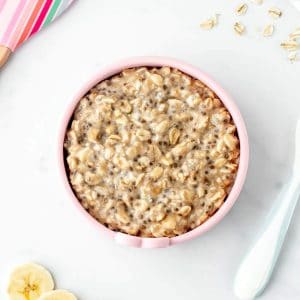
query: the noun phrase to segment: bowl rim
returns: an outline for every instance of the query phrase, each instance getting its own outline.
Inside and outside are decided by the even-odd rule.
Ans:
[[[240,111],[230,96],[220,85],[204,72],[194,66],[177,59],[157,56],[138,56],[124,59],[103,68],[93,76],[79,90],[68,105],[62,121],[59,133],[58,150],[58,162],[60,171],[64,185],[75,206],[93,223],[105,234],[111,238],[113,238],[119,243],[131,246],[145,248],[153,248],[164,247],[180,243],[194,238],[203,234],[220,222],[231,209],[238,197],[244,184],[247,172],[249,160],[249,142],[246,127]],[[224,203],[213,215],[202,224],[190,231],[181,235],[175,237],[151,238],[134,236],[127,234],[113,231],[103,225],[91,216],[82,206],[73,191],[70,185],[65,165],[64,151],[63,147],[66,131],[74,111],[80,99],[94,86],[99,82],[119,73],[124,69],[135,67],[143,67],[158,67],[167,66],[175,68],[185,73],[190,76],[200,80],[215,92],[230,113],[237,128],[240,145],[240,159],[237,174],[233,186]]]

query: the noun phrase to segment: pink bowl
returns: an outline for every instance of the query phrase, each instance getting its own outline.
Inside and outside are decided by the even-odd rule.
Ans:
[[[197,68],[175,59],[162,57],[135,57],[123,60],[108,67],[104,68],[82,87],[82,89],[77,93],[68,107],[62,123],[59,138],[59,147],[58,151],[59,166],[64,184],[69,195],[77,207],[86,217],[89,220],[96,225],[101,232],[114,239],[117,243],[135,247],[146,248],[157,248],[170,246],[190,240],[204,233],[220,222],[223,217],[229,212],[239,195],[244,183],[247,171],[249,158],[249,148],[247,132],[243,119],[236,105],[226,91],[211,78]],[[200,80],[213,90],[220,98],[230,113],[237,128],[240,144],[240,161],[236,179],[231,191],[226,200],[219,210],[204,223],[196,228],[182,235],[170,238],[144,238],[113,231],[101,224],[86,212],[77,199],[69,183],[65,166],[63,146],[66,131],[74,110],[80,99],[94,86],[99,82],[104,80],[118,73],[122,70],[128,68],[142,66],[168,66],[176,68],[189,75]]]

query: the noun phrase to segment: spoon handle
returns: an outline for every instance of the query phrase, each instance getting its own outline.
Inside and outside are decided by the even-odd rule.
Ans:
[[[270,278],[281,249],[285,237],[300,193],[300,184],[296,176],[286,185],[285,185],[278,198],[278,204],[274,206],[267,225],[262,232],[252,248],[241,264],[237,273],[234,285],[234,291],[237,297],[241,299],[253,299],[263,291]]]

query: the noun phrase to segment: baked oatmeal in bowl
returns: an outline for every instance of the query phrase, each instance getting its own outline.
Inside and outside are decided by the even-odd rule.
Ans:
[[[225,91],[211,79],[196,68],[176,60],[157,57],[139,57],[124,61],[102,71],[79,92],[72,103],[64,119],[59,145],[59,159],[64,181],[68,191],[81,211],[101,229],[120,243],[138,247],[163,247],[190,239],[203,233],[221,220],[233,205],[242,187],[246,174],[248,162],[248,140],[243,120],[237,108]]]

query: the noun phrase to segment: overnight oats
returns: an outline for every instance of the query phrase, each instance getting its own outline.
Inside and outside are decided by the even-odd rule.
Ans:
[[[238,167],[240,151],[236,128],[228,111],[215,93],[202,82],[187,75],[176,69],[167,67],[153,68],[140,67],[125,70],[118,74],[97,84],[79,102],[75,110],[65,137],[65,156],[69,180],[73,190],[81,204],[95,219],[112,230],[142,237],[173,237],[188,232],[203,223],[222,206],[234,183]]]

